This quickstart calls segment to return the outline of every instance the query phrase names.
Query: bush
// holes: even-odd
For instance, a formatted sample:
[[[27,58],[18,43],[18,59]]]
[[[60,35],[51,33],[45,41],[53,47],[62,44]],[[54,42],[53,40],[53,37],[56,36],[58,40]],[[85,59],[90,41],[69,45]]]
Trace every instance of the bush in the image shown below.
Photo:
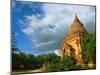
[[[82,57],[84,61],[85,65],[86,64],[90,61],[92,61],[96,62],[96,34],[94,33],[86,35],[83,39],[82,37]]]
[[[74,59],[70,56],[65,56],[64,59],[63,59],[59,62],[54,64],[50,64],[47,69],[48,72],[59,71],[67,71],[74,70],[75,69],[75,65],[76,63]]]

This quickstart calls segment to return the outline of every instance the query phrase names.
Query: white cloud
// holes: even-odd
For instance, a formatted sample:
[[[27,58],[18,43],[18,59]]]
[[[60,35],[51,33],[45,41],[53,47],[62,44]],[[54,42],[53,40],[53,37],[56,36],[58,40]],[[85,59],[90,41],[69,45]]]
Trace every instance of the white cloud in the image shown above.
[[[38,19],[37,17],[36,19],[36,15],[26,16],[25,17],[27,20],[27,25],[28,23],[27,27],[23,28],[22,30],[25,34],[29,36],[33,42],[34,43],[38,46],[37,48],[33,48],[33,49],[40,50],[55,50],[56,53],[60,48],[60,45],[64,37],[69,30],[70,26],[74,19],[75,14],[76,12],[79,18],[88,30],[89,25],[90,27],[91,25],[92,29],[90,29],[90,32],[93,28],[93,27],[95,24],[95,7],[91,6],[87,6],[71,5],[66,5],[54,4],[50,4],[46,3],[42,6],[42,10],[43,10],[45,14],[38,14],[37,16],[39,17],[42,15],[44,15],[43,19]],[[53,28],[49,28],[48,25],[51,24],[55,25],[55,27]]]
[[[59,52],[59,50],[56,50],[52,51],[52,52],[58,55],[60,55]]]

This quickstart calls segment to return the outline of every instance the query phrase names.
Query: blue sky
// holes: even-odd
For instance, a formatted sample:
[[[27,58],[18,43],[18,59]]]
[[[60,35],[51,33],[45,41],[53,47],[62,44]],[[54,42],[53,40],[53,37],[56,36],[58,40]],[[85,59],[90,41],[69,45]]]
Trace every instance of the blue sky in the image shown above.
[[[24,4],[24,2],[16,1],[11,2],[13,3],[12,6],[13,4],[12,9],[12,32],[16,33],[15,34],[15,37],[17,41],[17,44],[21,51],[29,54],[33,54],[35,52],[33,50],[29,50],[29,48],[34,47],[34,43],[31,42],[31,41],[26,34],[21,31],[21,28],[24,28],[24,26],[20,26],[23,24],[19,21],[23,20],[24,22],[24,16],[26,15],[31,16],[29,15],[35,14],[36,15],[38,13],[42,13],[42,11],[41,10],[37,10],[36,8],[35,12],[32,11],[32,7],[29,6],[29,4]],[[41,4],[39,3],[32,3],[33,7],[36,6],[38,7],[39,9],[40,7],[37,6],[41,6]]]
[[[95,6],[86,6],[74,5],[60,4],[42,3],[38,2],[34,2],[16,1],[12,1],[12,32],[16,33],[15,34],[15,37],[17,41],[17,44],[21,51],[28,54],[39,54],[43,53],[54,52],[58,54],[60,50],[62,40],[69,30],[72,23],[74,19],[76,12],[79,18],[86,28],[88,32],[92,32],[95,26]]]

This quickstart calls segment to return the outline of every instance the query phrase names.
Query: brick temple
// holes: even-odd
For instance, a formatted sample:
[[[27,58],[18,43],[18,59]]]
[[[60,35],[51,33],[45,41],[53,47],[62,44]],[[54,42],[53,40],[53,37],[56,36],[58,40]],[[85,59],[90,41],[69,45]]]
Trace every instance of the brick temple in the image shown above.
[[[77,15],[75,15],[75,17],[70,29],[70,30],[66,36],[65,37],[62,43],[61,48],[61,58],[62,58],[66,55],[71,56],[72,55],[75,59],[78,65],[79,64],[83,64],[82,56],[81,51],[81,41],[82,37],[84,37],[87,33],[86,29],[85,29],[83,24],[82,23],[79,19]]]

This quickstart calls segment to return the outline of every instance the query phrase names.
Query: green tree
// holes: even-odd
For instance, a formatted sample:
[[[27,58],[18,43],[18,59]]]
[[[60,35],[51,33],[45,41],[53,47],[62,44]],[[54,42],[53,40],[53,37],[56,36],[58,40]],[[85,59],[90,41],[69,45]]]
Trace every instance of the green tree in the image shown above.
[[[54,53],[48,53],[47,56],[47,62],[51,64],[54,63],[59,62],[60,61],[60,57]]]
[[[15,33],[12,33],[11,39],[11,43],[12,55],[12,70],[14,70],[18,68],[19,68],[20,62],[19,63],[20,59],[18,57],[17,52],[20,52],[19,48],[17,46],[15,37]]]
[[[74,68],[74,66],[76,63],[75,59],[71,56],[65,56],[61,62],[63,63],[64,70],[73,70]]]
[[[54,53],[47,53],[49,54],[44,54],[38,55],[36,56],[38,63],[38,65],[42,67],[43,64],[48,64],[55,63],[59,61],[59,56]]]
[[[88,63],[90,61],[94,61],[95,63],[96,59],[96,34],[94,33],[92,33],[87,35],[83,38],[82,39],[82,56],[85,63]]]
[[[17,47],[17,43],[15,42],[17,42],[15,38],[15,33],[12,33],[11,39],[11,43],[12,53],[16,52],[20,52],[19,48]]]
[[[50,64],[47,69],[48,72],[61,71],[65,71],[74,70],[74,66],[76,63],[72,56],[65,56],[63,59],[58,62]]]

